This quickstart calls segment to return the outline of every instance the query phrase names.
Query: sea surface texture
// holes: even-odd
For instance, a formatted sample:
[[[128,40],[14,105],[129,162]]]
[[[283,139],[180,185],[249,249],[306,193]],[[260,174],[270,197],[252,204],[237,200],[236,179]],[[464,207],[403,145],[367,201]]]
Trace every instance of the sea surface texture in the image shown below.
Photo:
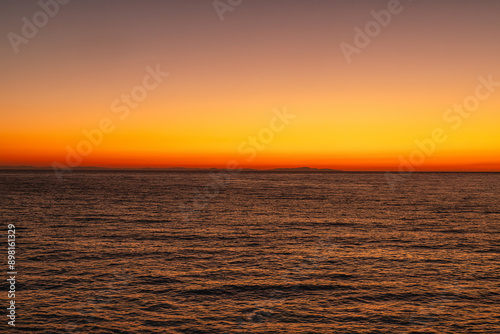
[[[411,333],[500,333],[500,174],[474,173],[416,173],[403,178],[390,188],[383,173],[235,173],[228,178],[217,173],[115,172],[76,172],[65,174],[61,181],[53,172],[4,172],[0,173],[0,212],[6,240],[7,223],[16,225],[17,256],[16,331],[28,333]],[[3,316],[0,331],[6,330],[7,284],[3,278],[1,286]]]

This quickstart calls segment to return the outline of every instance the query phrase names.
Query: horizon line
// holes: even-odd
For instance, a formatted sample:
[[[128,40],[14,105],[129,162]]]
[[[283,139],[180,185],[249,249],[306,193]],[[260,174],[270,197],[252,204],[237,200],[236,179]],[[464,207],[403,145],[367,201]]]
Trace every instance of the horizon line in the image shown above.
[[[412,173],[500,173],[500,170],[438,170],[419,170],[409,171],[411,170],[402,171],[389,169],[385,170],[368,169],[364,170],[344,170],[332,168],[320,168],[304,166],[300,167],[285,167],[263,168],[249,168],[243,167],[236,169],[232,169],[216,167],[185,167],[181,166],[169,167],[117,167],[95,166],[80,166],[76,167],[60,169],[60,171],[68,172],[75,171],[152,171],[175,172],[200,172],[221,171],[223,170],[235,172],[280,172],[325,173],[405,173],[403,174]],[[41,171],[56,170],[51,166],[34,166],[26,165],[10,166],[0,165],[0,171]]]

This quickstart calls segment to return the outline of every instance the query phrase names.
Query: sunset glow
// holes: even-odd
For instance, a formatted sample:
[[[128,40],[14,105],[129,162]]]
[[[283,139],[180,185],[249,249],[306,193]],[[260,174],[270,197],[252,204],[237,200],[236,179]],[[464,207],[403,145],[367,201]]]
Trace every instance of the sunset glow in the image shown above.
[[[401,1],[399,13],[348,63],[339,45],[343,42],[353,44],[357,28],[375,19],[370,12],[388,9],[388,1],[358,1],[355,6],[349,1],[246,1],[225,16],[221,23],[210,1],[189,1],[189,6],[171,1],[120,2],[74,1],[60,7],[57,15],[15,53],[11,41],[4,37],[1,52],[1,78],[0,166],[50,166],[55,162],[67,165],[68,149],[77,151],[79,143],[88,139],[83,132],[98,129],[105,118],[108,130],[74,166],[133,167],[223,167],[234,159],[241,167],[264,168],[304,166],[348,170],[398,170],[402,165],[401,159],[418,160],[418,150],[425,155],[421,163],[413,163],[415,170],[500,171],[500,77],[498,61],[500,55],[499,2],[489,1],[477,3],[457,1]],[[1,30],[21,34],[23,16],[30,18],[41,9],[36,2],[28,2],[22,7],[13,1],[2,4]],[[258,137],[268,127],[276,111],[285,110],[295,116],[281,131],[274,131],[254,156],[249,151],[248,137]],[[453,110],[454,106],[471,102],[481,84],[479,104],[461,114]],[[428,141],[435,129],[442,129],[442,143],[429,144],[427,153],[416,143]],[[169,74],[157,79],[150,73],[158,70]],[[129,104],[122,99],[132,96]]]

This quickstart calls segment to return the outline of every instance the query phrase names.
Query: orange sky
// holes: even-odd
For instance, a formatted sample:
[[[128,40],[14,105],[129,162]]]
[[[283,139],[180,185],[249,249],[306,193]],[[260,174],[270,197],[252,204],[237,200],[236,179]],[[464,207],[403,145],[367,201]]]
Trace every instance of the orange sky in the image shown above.
[[[16,52],[7,37],[1,42],[0,165],[49,166],[56,162],[67,166],[68,147],[76,152],[86,138],[82,131],[97,129],[102,119],[110,119],[112,129],[73,166],[148,167],[222,167],[234,159],[242,166],[259,168],[308,166],[353,170],[398,170],[402,159],[409,161],[419,155],[417,141],[428,140],[435,129],[442,129],[445,139],[413,166],[417,170],[483,170],[500,171],[500,87],[479,89],[486,97],[465,117],[447,111],[475,94],[481,77],[500,82],[500,26],[498,1],[401,1],[401,12],[393,15],[391,22],[348,64],[339,46],[343,42],[353,44],[356,26],[363,27],[374,18],[369,12],[388,9],[388,1],[263,1],[245,1],[220,19],[210,1],[93,1],[62,4],[57,14]],[[5,1],[0,6],[0,28],[6,37],[10,32],[21,35],[24,17],[31,19],[40,9],[37,1]],[[114,112],[123,95],[131,93],[157,65],[168,75],[124,116],[125,112]],[[276,116],[276,111],[285,108],[294,118],[258,149],[249,144],[249,136],[258,138]]]

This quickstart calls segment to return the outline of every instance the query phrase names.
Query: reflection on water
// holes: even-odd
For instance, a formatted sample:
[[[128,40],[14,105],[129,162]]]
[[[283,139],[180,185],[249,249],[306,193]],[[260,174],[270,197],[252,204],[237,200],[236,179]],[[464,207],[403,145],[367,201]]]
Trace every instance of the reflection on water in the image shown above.
[[[16,302],[19,306],[17,328],[27,332],[52,333],[353,333],[360,332],[495,333],[500,331],[499,251],[500,247],[500,174],[417,174],[392,192],[382,174],[236,174],[203,209],[184,215],[178,208],[191,204],[198,191],[211,182],[209,174],[199,173],[128,173],[80,172],[67,176],[62,183],[52,173],[0,172],[2,222],[16,224],[18,243],[18,292]]]

